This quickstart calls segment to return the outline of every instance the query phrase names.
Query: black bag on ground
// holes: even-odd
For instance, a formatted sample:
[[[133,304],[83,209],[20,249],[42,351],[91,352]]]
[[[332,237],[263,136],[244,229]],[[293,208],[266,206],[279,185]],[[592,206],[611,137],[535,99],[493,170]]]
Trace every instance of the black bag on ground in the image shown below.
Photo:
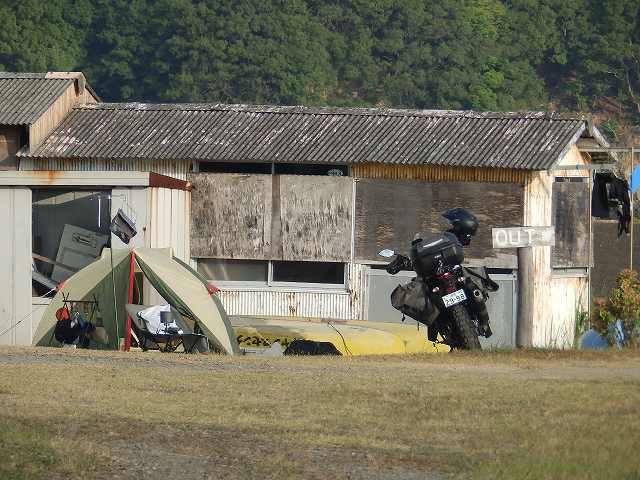
[[[391,294],[391,303],[394,308],[406,315],[426,325],[431,325],[437,317],[439,313],[438,309],[430,300],[428,296],[425,283],[416,278],[404,285],[398,285]]]

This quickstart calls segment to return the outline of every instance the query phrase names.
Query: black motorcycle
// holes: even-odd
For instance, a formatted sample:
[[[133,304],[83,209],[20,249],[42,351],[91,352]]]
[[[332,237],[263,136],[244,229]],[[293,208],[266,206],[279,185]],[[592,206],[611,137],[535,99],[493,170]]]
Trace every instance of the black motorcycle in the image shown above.
[[[460,266],[464,260],[463,246],[468,246],[472,236],[476,233],[479,223],[473,214],[461,208],[453,208],[441,214],[451,223],[451,228],[441,234],[424,239],[418,235],[411,243],[410,258],[390,250],[381,250],[380,255],[387,258],[396,255],[395,259],[385,267],[388,273],[395,274],[402,270],[413,270],[418,275],[406,285],[398,285],[391,295],[391,304],[398,310],[428,327],[428,339],[435,342],[441,337],[442,342],[454,349],[476,350],[481,348],[479,336],[490,337],[492,333],[489,323],[489,317],[486,306],[489,292],[498,291],[498,285],[490,279],[484,267],[476,269]]]

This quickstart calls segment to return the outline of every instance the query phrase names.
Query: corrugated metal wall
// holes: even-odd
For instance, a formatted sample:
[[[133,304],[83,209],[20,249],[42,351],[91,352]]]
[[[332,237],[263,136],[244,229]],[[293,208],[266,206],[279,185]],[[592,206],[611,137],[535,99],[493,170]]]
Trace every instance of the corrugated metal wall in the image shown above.
[[[366,163],[364,164],[355,164],[351,166],[351,175],[360,178],[377,178],[434,181],[455,181],[520,183],[524,184],[529,172],[525,170],[502,168],[465,167],[449,166],[427,165],[386,164]]]
[[[248,290],[221,291],[220,297],[227,312],[232,315],[298,316],[345,319],[351,319],[351,307],[350,296],[348,292],[341,292],[331,293],[315,291],[306,292],[301,289],[294,291],[255,289],[257,290]]]
[[[102,160],[94,159],[90,160],[82,159],[71,160],[67,159],[44,159],[22,158],[20,162],[20,170],[48,170],[71,171],[132,171],[153,172],[182,180],[186,180],[187,176],[191,169],[191,161],[156,160],[153,161],[144,159],[120,160]]]
[[[359,264],[350,264],[348,268],[348,276],[346,290],[328,290],[297,288],[299,289],[271,288],[266,287],[251,289],[247,288],[222,290],[220,296],[223,304],[229,314],[236,315],[297,316],[360,320],[365,319],[364,306],[368,266]]]
[[[127,246],[119,238],[112,234],[111,237],[112,246],[117,249],[121,248],[144,247],[148,246],[149,242],[149,189],[146,187],[134,187],[128,188],[113,188],[111,192],[111,219],[117,212],[121,208],[126,215],[134,221],[138,230],[136,235]]]
[[[164,188],[149,188],[149,226],[147,231],[148,241],[147,246],[153,248],[172,248],[175,256],[186,262],[190,260],[190,246],[189,239],[191,196],[191,192]]]
[[[31,254],[32,235],[31,204],[31,189],[23,187],[1,187],[0,192],[0,223],[5,232],[0,238],[0,344],[9,345],[30,345],[34,327],[30,313],[32,308],[31,297],[32,293],[31,276],[32,259]]]

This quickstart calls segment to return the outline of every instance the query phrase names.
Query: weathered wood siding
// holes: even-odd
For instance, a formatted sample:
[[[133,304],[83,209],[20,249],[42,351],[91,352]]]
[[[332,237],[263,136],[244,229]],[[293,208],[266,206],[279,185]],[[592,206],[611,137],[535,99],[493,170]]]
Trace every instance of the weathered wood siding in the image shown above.
[[[589,187],[587,183],[563,182],[554,182],[553,187],[553,206],[556,243],[552,250],[552,267],[587,267],[589,263]]]
[[[197,173],[188,176],[193,185],[191,227],[191,257],[199,257],[271,260],[348,262],[351,256],[353,178],[281,175]]]
[[[631,244],[629,235],[624,234],[618,238],[618,222],[614,220],[593,220],[594,266],[591,273],[592,291],[592,297],[608,297],[616,284],[616,278],[622,270],[630,268],[630,254]],[[634,263],[634,270],[640,271],[640,225],[634,224],[634,253],[633,257]]]
[[[449,227],[440,214],[447,209],[460,206],[472,211],[480,220],[480,227],[465,255],[469,258],[481,259],[492,258],[512,263],[515,252],[510,250],[498,251],[492,248],[491,228],[523,225],[523,186],[516,184],[503,183],[455,182],[431,183],[427,182],[367,179],[358,179],[356,189],[356,216],[355,257],[357,261],[379,260],[377,253],[384,248],[391,248],[401,251],[407,251],[415,233],[419,232],[423,235],[438,233]]]
[[[193,185],[191,213],[191,257],[250,259],[271,259],[272,187],[272,175],[218,174],[199,173],[188,175],[189,180]]]
[[[531,303],[531,326],[532,330],[529,334],[533,346],[545,347],[547,339],[544,333],[547,329],[547,325],[552,319],[552,308],[564,308],[560,306],[552,306],[550,302],[551,268],[551,247],[532,247],[531,260],[533,264],[533,274],[532,285],[528,291],[532,292],[529,299]],[[529,180],[525,186],[525,203],[524,226],[552,226],[552,199],[553,175],[547,172],[531,172]],[[517,321],[521,321],[521,311]]]
[[[0,126],[0,170],[17,170],[16,153],[20,147],[20,140],[22,127],[6,126]]]
[[[528,174],[526,170],[495,168],[465,167],[429,165],[384,164],[371,163],[351,165],[351,175],[357,178],[369,178],[407,180],[438,181],[491,182],[524,184]]]
[[[550,302],[553,307],[549,313],[550,320],[541,324],[536,328],[535,335],[540,345],[553,348],[571,348],[574,343],[577,314],[588,311],[588,277],[552,277],[550,284]]]
[[[349,178],[313,176],[299,176],[283,175],[279,177],[281,239],[282,245],[282,259],[287,260],[309,260],[349,262],[351,253],[353,179]]]
[[[71,110],[76,105],[87,103],[96,103],[96,100],[87,88],[84,88],[84,84],[76,79],[67,89],[49,108],[36,122],[29,126],[29,147],[30,151],[34,151],[53,129],[58,126]]]

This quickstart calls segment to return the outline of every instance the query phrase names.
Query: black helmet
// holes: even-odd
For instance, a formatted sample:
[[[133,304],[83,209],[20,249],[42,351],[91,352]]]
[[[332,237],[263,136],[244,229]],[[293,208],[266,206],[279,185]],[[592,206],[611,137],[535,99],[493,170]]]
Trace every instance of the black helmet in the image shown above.
[[[450,231],[455,234],[459,241],[464,245],[468,245],[470,242],[470,237],[476,234],[479,223],[478,219],[471,212],[459,207],[446,210],[442,215],[445,219],[447,219],[452,226]]]

